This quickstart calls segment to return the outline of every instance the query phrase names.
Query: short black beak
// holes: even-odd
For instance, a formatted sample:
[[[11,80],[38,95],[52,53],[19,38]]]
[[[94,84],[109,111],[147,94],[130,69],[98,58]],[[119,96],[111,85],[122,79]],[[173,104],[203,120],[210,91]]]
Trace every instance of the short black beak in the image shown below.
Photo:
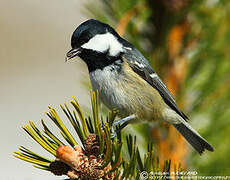
[[[72,48],[71,50],[67,52],[66,56],[65,61],[67,61],[77,56],[79,56],[79,55],[81,52],[81,48]]]

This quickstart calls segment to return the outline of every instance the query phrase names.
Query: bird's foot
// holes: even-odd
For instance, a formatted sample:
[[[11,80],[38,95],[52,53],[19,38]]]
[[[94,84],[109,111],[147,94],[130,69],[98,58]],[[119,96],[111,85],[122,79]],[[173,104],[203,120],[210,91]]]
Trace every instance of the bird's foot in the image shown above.
[[[129,124],[129,121],[134,119],[137,117],[133,114],[129,116],[128,116],[113,123],[112,128],[111,138],[113,139],[114,138],[117,136],[117,132],[118,133]],[[115,128],[116,126],[116,130],[114,130]]]

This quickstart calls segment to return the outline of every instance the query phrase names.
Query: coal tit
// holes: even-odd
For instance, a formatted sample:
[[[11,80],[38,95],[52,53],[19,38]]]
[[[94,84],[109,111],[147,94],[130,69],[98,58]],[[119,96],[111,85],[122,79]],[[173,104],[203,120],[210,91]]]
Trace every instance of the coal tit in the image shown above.
[[[84,22],[77,27],[72,36],[71,41],[72,49],[67,54],[67,60],[77,56],[81,58],[87,65],[89,72],[92,85],[94,91],[98,90],[101,101],[110,109],[117,109],[119,112],[119,116],[125,119],[132,119],[131,122],[141,122],[146,121],[151,122],[156,120],[172,124],[200,154],[206,149],[210,151],[214,151],[213,147],[192,128],[186,121],[188,118],[178,107],[172,95],[145,58],[133,45],[118,35],[118,34],[112,27],[97,20],[91,19]]]

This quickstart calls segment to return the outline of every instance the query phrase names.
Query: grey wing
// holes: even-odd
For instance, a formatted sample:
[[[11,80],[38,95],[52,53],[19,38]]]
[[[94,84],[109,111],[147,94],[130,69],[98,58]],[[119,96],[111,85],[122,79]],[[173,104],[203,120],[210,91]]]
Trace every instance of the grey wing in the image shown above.
[[[165,103],[176,112],[185,120],[189,119],[188,118],[177,106],[175,101],[171,93],[170,92],[158,76],[154,71],[151,66],[148,62],[140,52],[134,48],[131,50],[124,54],[123,56],[127,61],[130,66],[133,70],[135,72],[140,76],[159,92]]]

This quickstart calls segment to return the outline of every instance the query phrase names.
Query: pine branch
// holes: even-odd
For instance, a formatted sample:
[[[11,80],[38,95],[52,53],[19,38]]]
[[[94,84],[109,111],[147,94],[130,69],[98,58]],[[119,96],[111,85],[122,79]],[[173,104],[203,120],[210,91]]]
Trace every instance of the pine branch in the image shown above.
[[[116,117],[117,111],[110,111],[106,121],[99,117],[99,97],[93,92],[91,92],[91,98],[93,118],[85,118],[78,102],[75,98],[71,102],[74,109],[72,114],[71,110],[66,103],[61,108],[67,119],[70,121],[73,128],[77,133],[83,146],[80,146],[70,132],[66,127],[54,108],[49,107],[49,111],[47,115],[60,130],[61,135],[65,138],[66,143],[51,132],[43,119],[41,121],[43,128],[43,132],[39,130],[33,122],[30,122],[22,128],[38,143],[47,151],[55,157],[51,160],[44,157],[22,146],[19,148],[20,152],[15,152],[14,156],[22,160],[32,163],[34,167],[51,172],[55,175],[65,175],[72,179],[114,179],[123,179],[132,178],[139,179],[141,171],[152,172],[159,171],[159,163],[154,155],[153,147],[150,143],[143,160],[142,159],[136,142],[136,138],[130,135],[126,136],[126,141],[122,139],[122,135],[111,140],[111,133],[112,125]],[[170,161],[166,161],[162,169],[164,171],[170,172]],[[122,151],[127,152],[129,157],[122,155]],[[123,143],[127,143],[128,149],[123,148]]]

